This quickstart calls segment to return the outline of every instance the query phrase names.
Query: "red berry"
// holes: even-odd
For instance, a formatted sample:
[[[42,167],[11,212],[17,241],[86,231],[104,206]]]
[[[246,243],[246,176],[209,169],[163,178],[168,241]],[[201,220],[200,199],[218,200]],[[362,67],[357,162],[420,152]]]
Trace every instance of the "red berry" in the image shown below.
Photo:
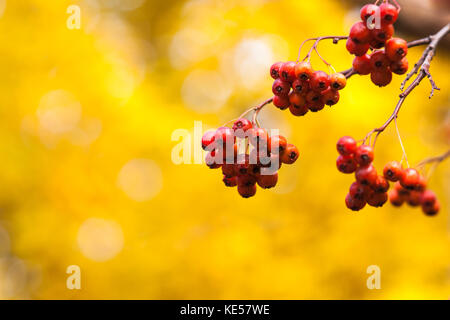
[[[372,188],[374,192],[380,193],[384,193],[388,191],[389,189],[389,183],[383,176],[379,175],[376,180],[374,185],[372,185]]]
[[[290,92],[292,93],[289,96],[289,100],[291,105],[295,105],[300,107],[306,105],[306,98],[302,95],[298,93],[294,92]]]
[[[286,138],[280,135],[275,135],[271,137],[270,136],[268,145],[270,153],[275,153],[275,154],[284,152],[284,149],[285,151],[287,146],[287,142]]]
[[[358,182],[354,182],[351,186],[349,192],[350,196],[353,198],[361,200],[365,200],[369,193],[369,189],[366,186],[362,185]]]
[[[347,136],[343,136],[345,137],[340,138],[337,143],[337,150],[341,155],[348,156],[352,155],[356,152],[357,148],[357,144],[355,140],[351,137]]]
[[[372,191],[369,195],[367,199],[367,202],[370,206],[375,207],[382,207],[388,200],[388,195],[386,192],[380,193],[374,192]]]
[[[285,62],[280,68],[280,78],[285,81],[290,82],[292,82],[296,79],[295,72],[296,63],[291,61],[289,62]]]
[[[278,173],[274,173],[273,175],[260,175],[257,180],[258,185],[262,188],[265,189],[272,188],[276,186],[278,179]]]
[[[327,105],[332,106],[338,103],[340,96],[339,91],[336,91],[330,87],[321,93],[322,97],[321,100]]]
[[[370,47],[370,45],[366,43],[364,44],[360,43],[360,44],[355,43],[352,39],[349,38],[346,43],[346,47],[349,53],[353,54],[357,56],[361,56],[365,54],[366,54]]]
[[[292,164],[297,160],[299,156],[299,152],[296,146],[292,144],[287,144],[286,149],[281,154],[280,159],[282,163],[288,164]]]
[[[370,42],[369,44],[372,49],[380,49],[384,47],[385,45],[385,41],[381,41],[375,38],[373,38]]]
[[[321,110],[323,109],[325,104],[324,103],[322,99],[322,95],[319,92],[310,90],[312,91],[307,92],[306,99],[309,110],[313,111],[311,112],[316,112]]]
[[[345,201],[347,208],[348,208],[353,211],[359,211],[365,207],[366,203],[366,201],[362,199],[358,199],[354,198],[349,194],[346,195]]]
[[[283,64],[283,62],[278,62],[274,64],[273,64],[270,69],[270,74],[273,79],[278,79],[280,76],[280,69]]]
[[[378,176],[376,171],[373,165],[371,164],[369,164],[371,165],[358,167],[355,172],[355,177],[357,181],[363,185],[369,185],[371,186],[375,184]]]
[[[411,191],[407,199],[408,204],[413,207],[416,207],[420,205],[421,203],[421,199],[422,193],[417,191]]]
[[[297,93],[301,94],[306,93],[309,89],[309,83],[306,81],[297,79],[292,83],[292,87],[295,93]]]
[[[290,83],[282,80],[281,79],[277,79],[273,82],[272,91],[275,95],[281,96],[285,96],[288,95],[291,87]]]
[[[348,174],[355,172],[357,168],[357,164],[353,156],[347,156],[339,155],[336,161],[336,165],[339,171],[343,173]]]
[[[388,41],[387,41],[385,50],[386,52],[387,57],[392,61],[399,61],[403,59],[407,54],[408,50],[408,46],[406,41],[403,39],[397,38],[393,38]]]
[[[403,174],[403,170],[402,166],[399,162],[395,161],[391,161],[393,162],[390,162],[384,167],[383,174],[386,179],[393,182],[399,181],[402,178]]]
[[[236,136],[242,139],[243,138],[245,137],[245,133],[250,129],[252,128],[252,124],[251,121],[245,118],[241,118],[234,122],[232,129],[234,130]]]
[[[412,168],[406,168],[403,173],[403,175],[400,181],[401,186],[409,190],[414,190],[420,182],[420,175],[418,171],[416,169]]]
[[[395,31],[393,25],[391,24],[387,24],[389,25],[381,25],[381,27],[380,28],[376,28],[371,31],[373,38],[381,42],[385,42],[392,38],[392,35],[393,37]]]
[[[244,198],[248,198],[253,197],[256,193],[257,189],[256,185],[247,186],[238,184],[238,193]]]
[[[356,151],[355,154],[355,159],[358,164],[362,166],[366,166],[373,162],[374,157],[374,153],[373,148],[368,145],[362,144],[364,145],[359,146]]]
[[[309,62],[307,62],[301,61],[303,62],[299,62],[295,67],[295,76],[297,79],[305,81],[310,79],[311,78],[313,74],[313,70]]]
[[[353,63],[353,69],[361,75],[369,75],[372,70],[372,68],[370,62],[370,56],[367,54],[363,54],[365,55],[358,56],[354,58]]]
[[[236,164],[223,164],[222,167],[222,172],[225,177],[230,178],[236,176],[235,165]]]
[[[381,22],[384,24],[393,24],[397,20],[399,12],[398,11],[397,7],[391,4],[387,3],[384,3],[380,5],[380,12]]]
[[[254,175],[250,174],[246,174],[242,175],[238,175],[237,178],[238,178],[237,181],[239,186],[251,186],[256,184],[256,182],[257,178]]]
[[[430,190],[427,190],[423,192],[421,196],[421,205],[425,207],[432,207],[435,203],[437,200],[437,198],[434,192]]]
[[[290,112],[295,116],[304,116],[309,110],[306,104],[306,99],[304,105],[297,105],[291,104],[289,107]]]
[[[404,202],[404,199],[400,196],[398,191],[395,189],[391,189],[389,193],[389,199],[392,205],[396,206],[397,207],[401,206]]]
[[[238,181],[236,176],[232,177],[228,177],[224,176],[223,179],[223,183],[224,181],[225,186],[229,187],[233,187],[237,186],[237,181]]]
[[[203,135],[202,140],[202,146],[203,150],[207,150],[207,147],[213,143],[215,138],[215,132],[213,131],[208,131]]]
[[[376,85],[380,87],[383,87],[388,85],[392,80],[392,72],[387,68],[383,69],[381,69],[372,71],[371,74],[371,81]]]
[[[208,152],[205,157],[205,162],[208,167],[212,169],[217,169],[221,167],[223,165],[217,162],[221,162],[220,161],[216,159],[214,150],[210,152]]]
[[[362,21],[367,22],[367,21],[370,17],[375,15],[375,14],[379,9],[380,8],[376,5],[372,4],[367,4],[361,8],[360,12],[360,16]]]
[[[429,206],[422,206],[422,209],[424,213],[428,216],[433,216],[437,214],[439,212],[440,208],[440,203],[437,201],[436,201],[433,206],[427,207]]]
[[[273,99],[273,104],[278,108],[282,110],[284,110],[288,108],[290,104],[289,97],[287,96],[279,96],[275,95]]]
[[[410,191],[406,189],[403,187],[402,186],[399,181],[395,183],[394,188],[394,189],[398,191],[399,196],[404,200],[406,200],[408,196],[409,198]]]
[[[254,128],[250,130],[249,138],[250,142],[253,146],[258,148],[262,147],[266,147],[268,142],[269,138],[268,132],[265,129],[261,128]]]
[[[335,90],[341,90],[344,88],[345,88],[347,80],[345,76],[341,73],[335,73],[330,76],[330,87]]]
[[[328,74],[323,71],[315,71],[312,76],[310,82],[310,87],[312,90],[320,92],[327,89],[329,87],[330,83],[330,79]]]
[[[403,58],[403,59],[399,61],[395,61],[391,62],[390,69],[393,73],[400,75],[402,75],[406,73],[408,71],[409,65],[408,61],[406,57]]]
[[[364,22],[356,22],[352,27],[350,31],[349,38],[353,40],[352,41],[356,43],[356,44],[367,43],[371,40],[371,33]]]
[[[415,190],[423,192],[426,188],[427,184],[426,178],[423,175],[419,175],[419,180],[415,188]]]
[[[234,132],[231,128],[227,127],[221,127],[217,129],[215,133],[215,142],[216,142],[218,146],[224,145],[226,143],[234,143],[235,139]]]
[[[390,62],[385,53],[384,50],[378,50],[380,51],[376,51],[371,54],[370,62],[371,64],[372,70],[377,70],[384,69],[390,66]]]

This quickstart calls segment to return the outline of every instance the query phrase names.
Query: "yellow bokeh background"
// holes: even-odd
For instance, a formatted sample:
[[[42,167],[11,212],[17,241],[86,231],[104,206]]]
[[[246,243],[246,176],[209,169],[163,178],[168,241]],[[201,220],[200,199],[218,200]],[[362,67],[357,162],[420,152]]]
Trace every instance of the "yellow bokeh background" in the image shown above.
[[[241,199],[235,189],[224,188],[220,172],[199,164],[174,165],[171,158],[172,149],[178,142],[170,138],[176,129],[194,130],[194,121],[203,121],[203,129],[215,128],[270,97],[272,83],[267,70],[274,61],[296,60],[298,45],[306,38],[323,35],[345,35],[358,16],[356,6],[338,1],[191,0],[187,1],[123,0],[50,1],[28,0],[0,0],[0,105],[0,299],[424,299],[448,299],[450,292],[449,261],[449,162],[440,164],[428,184],[438,194],[442,207],[439,216],[428,219],[418,208],[367,208],[356,214],[345,209],[344,199],[353,178],[336,172],[336,139],[347,134],[362,139],[367,132],[385,122],[397,102],[402,77],[397,75],[387,88],[376,88],[367,77],[351,77],[338,105],[298,119],[269,105],[262,110],[260,120],[265,127],[276,128],[300,149],[300,159],[292,166],[282,167],[278,186],[272,190],[259,190],[253,199]],[[449,86],[450,57],[444,47],[439,49],[430,69],[441,90],[429,101],[430,84],[425,79],[404,104],[398,123],[411,164],[446,150],[450,143]],[[375,164],[379,170],[388,160],[400,160],[402,154],[393,125],[378,139]],[[337,70],[348,69],[352,60],[343,43],[322,42],[318,49]],[[381,290],[368,290],[366,267],[373,265],[381,267]],[[81,271],[81,290],[68,290],[66,267],[77,264]],[[81,29],[67,28],[69,4],[81,7]],[[413,48],[408,55],[411,66],[420,56],[423,48]],[[313,58],[314,67],[325,69],[318,58]],[[410,41],[414,36],[399,33]]]

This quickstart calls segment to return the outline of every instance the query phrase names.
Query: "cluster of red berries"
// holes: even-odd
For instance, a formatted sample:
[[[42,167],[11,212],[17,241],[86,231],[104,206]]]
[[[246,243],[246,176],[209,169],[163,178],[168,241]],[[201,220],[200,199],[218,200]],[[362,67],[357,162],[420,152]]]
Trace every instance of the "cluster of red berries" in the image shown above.
[[[356,181],[351,185],[350,190],[346,197],[345,201],[348,208],[354,211],[358,211],[364,208],[368,204],[374,207],[381,207],[387,202],[388,198],[389,183],[385,177],[378,175],[376,170],[372,163],[374,159],[374,153],[371,146],[364,144],[358,146],[356,140],[350,137],[346,136],[338,140],[337,149],[340,155],[337,159],[337,167],[340,172],[347,174],[355,173]]]
[[[226,127],[220,127],[215,132],[211,131],[206,132],[202,138],[202,148],[207,152],[205,160],[208,167],[214,169],[221,168],[223,175],[223,182],[228,187],[237,187],[238,192],[242,197],[247,198],[254,196],[257,190],[256,184],[265,189],[275,187],[278,180],[278,171],[282,164],[292,164],[298,159],[299,155],[297,147],[292,144],[288,144],[286,138],[280,135],[276,135],[270,136],[266,129],[256,127],[248,119],[243,118],[235,121],[232,128]],[[241,141],[245,151],[240,152]]]
[[[424,213],[429,216],[434,216],[439,212],[440,204],[434,192],[426,188],[426,180],[417,170],[412,168],[402,169],[401,164],[395,161],[386,165],[384,169],[384,174],[391,177],[397,181],[393,188],[389,193],[389,199],[392,205],[399,207],[405,202],[414,207],[421,206]]]
[[[314,71],[310,63],[304,61],[297,63],[291,61],[289,62],[279,62],[272,65],[270,69],[270,75],[275,80],[273,84],[272,89],[274,95],[273,104],[281,110],[289,109],[292,114],[296,116],[304,116],[308,111],[317,112],[323,109],[325,105],[333,106],[339,101],[340,96],[339,91],[343,89],[346,85],[346,77],[341,73],[335,73],[330,75],[323,71]]]
[[[393,161],[387,164],[383,170],[383,175],[378,175],[374,165],[373,167],[374,153],[373,148],[365,144],[358,146],[356,141],[352,137],[346,136],[339,139],[337,143],[337,149],[340,154],[336,162],[338,170],[343,173],[348,174],[355,173],[356,180],[351,186],[345,200],[347,207],[354,211],[358,211],[364,208],[366,204],[375,207],[381,207],[389,200],[394,206],[401,206],[405,201],[412,206],[422,205],[423,212],[430,216],[438,213],[440,206],[435,194],[431,191],[426,189],[426,180],[415,168],[409,168],[403,169],[402,165],[397,161]],[[390,187],[389,182],[395,182],[394,188],[388,193]]]
[[[391,38],[394,34],[394,28],[393,24],[397,20],[399,12],[398,8],[388,2],[384,2],[379,6],[372,4],[365,5],[361,10],[361,17],[362,21],[355,23],[352,27],[346,45],[348,51],[356,56],[353,62],[353,69],[361,75],[366,75],[370,74],[372,82],[381,87],[388,85],[392,80],[392,72],[401,75],[407,72],[408,68],[408,61],[406,57],[408,49],[407,42],[400,38]],[[375,17],[377,14],[380,18],[380,23],[377,27],[377,19],[371,21],[371,17]],[[367,53],[369,49],[373,51],[369,54]]]

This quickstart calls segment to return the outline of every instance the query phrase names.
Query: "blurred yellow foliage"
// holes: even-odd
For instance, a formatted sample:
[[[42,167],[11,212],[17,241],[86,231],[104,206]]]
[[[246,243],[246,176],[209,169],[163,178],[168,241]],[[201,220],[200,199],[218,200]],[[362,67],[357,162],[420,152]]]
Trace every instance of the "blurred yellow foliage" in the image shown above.
[[[171,133],[178,128],[193,130],[194,121],[203,121],[204,129],[217,127],[270,96],[271,81],[267,73],[272,61],[295,60],[299,44],[308,37],[323,35],[345,35],[359,12],[341,1],[194,0],[184,1],[129,0],[111,1],[102,0],[80,1],[0,0],[0,68],[1,72],[0,161],[0,298],[67,299],[115,298],[136,299],[366,299],[449,298],[449,163],[442,163],[429,182],[443,205],[437,218],[426,218],[419,209],[385,207],[381,209],[367,208],[356,214],[345,209],[344,199],[353,178],[337,173],[335,143],[340,136],[351,135],[358,138],[387,119],[396,104],[402,77],[396,76],[390,87],[379,89],[366,77],[354,76],[343,91],[339,105],[298,119],[269,105],[261,113],[261,121],[266,127],[277,128],[301,149],[297,164],[281,169],[279,186],[271,191],[258,190],[255,198],[242,200],[235,190],[224,188],[220,172],[210,170],[204,165],[174,165],[171,160]],[[399,125],[411,163],[448,149],[449,54],[439,48],[431,69],[440,91],[429,101],[429,84],[425,81],[409,97],[400,114]],[[401,150],[392,126],[377,140],[376,167],[381,168],[387,161],[401,158]],[[342,42],[337,45],[322,42],[318,50],[339,70],[348,69],[352,60]],[[66,289],[66,268],[73,264],[81,267],[81,290]],[[368,290],[366,268],[372,264],[381,267],[381,290]],[[72,4],[81,6],[81,29],[67,29],[67,7]],[[420,57],[421,48],[413,48],[408,55],[411,65]],[[318,58],[313,58],[314,66],[325,69]]]

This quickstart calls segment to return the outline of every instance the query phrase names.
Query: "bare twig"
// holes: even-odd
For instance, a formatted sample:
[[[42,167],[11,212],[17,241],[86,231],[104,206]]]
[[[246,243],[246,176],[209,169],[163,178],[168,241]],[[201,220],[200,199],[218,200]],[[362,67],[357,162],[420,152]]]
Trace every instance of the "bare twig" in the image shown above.
[[[445,160],[450,157],[450,149],[443,154],[438,156],[432,157],[427,158],[423,160],[417,164],[417,167],[421,167],[427,164],[432,163],[439,163]]]

